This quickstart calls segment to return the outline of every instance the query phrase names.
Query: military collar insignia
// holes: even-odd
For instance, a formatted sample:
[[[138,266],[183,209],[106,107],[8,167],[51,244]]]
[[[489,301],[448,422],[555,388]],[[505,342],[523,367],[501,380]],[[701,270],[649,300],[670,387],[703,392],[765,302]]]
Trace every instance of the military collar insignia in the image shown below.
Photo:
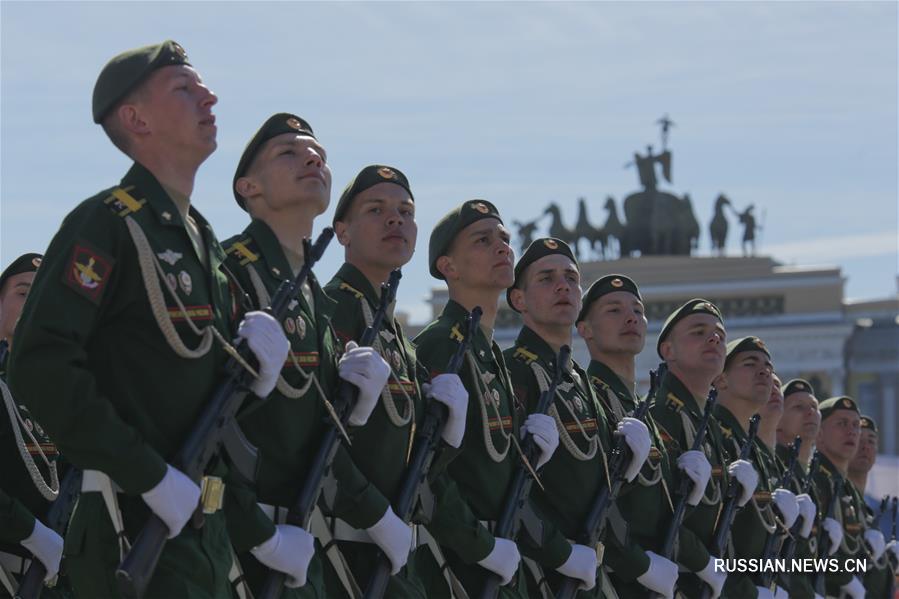
[[[559,247],[557,242],[555,240],[551,239],[545,239],[543,242],[546,248],[553,250],[557,249]]]
[[[524,346],[520,346],[516,348],[514,353],[514,357],[522,359],[529,364],[537,360],[538,356],[534,353],[528,350]]]
[[[397,178],[396,173],[391,168],[385,167],[381,167],[377,169],[378,175],[387,180],[392,180]]]
[[[347,291],[353,294],[358,299],[363,299],[364,295],[359,291],[347,283],[346,282],[342,282],[339,287],[340,291],[341,290]]]
[[[733,430],[720,424],[720,428],[724,437],[724,438],[729,439],[733,437]]]
[[[158,258],[171,266],[173,266],[183,257],[182,253],[175,252],[171,249],[167,249],[163,252],[157,253]]]
[[[673,410],[676,412],[680,412],[684,406],[684,402],[678,398],[674,393],[668,393],[665,404],[668,408]]]
[[[450,333],[450,338],[461,343],[464,339],[464,335],[460,331],[458,323],[452,326]]]

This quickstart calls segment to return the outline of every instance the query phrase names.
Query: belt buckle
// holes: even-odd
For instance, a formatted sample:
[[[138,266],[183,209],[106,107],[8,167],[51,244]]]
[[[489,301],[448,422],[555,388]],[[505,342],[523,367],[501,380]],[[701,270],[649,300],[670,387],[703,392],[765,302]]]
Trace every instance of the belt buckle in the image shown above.
[[[200,504],[202,508],[202,512],[207,515],[215,513],[222,508],[224,495],[225,484],[220,477],[212,476],[203,476],[201,483],[201,489]]]

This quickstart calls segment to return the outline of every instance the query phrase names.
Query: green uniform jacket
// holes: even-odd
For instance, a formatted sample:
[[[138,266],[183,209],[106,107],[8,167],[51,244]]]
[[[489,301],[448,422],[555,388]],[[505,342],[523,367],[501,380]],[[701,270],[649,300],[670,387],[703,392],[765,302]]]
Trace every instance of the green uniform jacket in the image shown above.
[[[259,449],[259,467],[254,490],[242,489],[240,503],[269,529],[267,536],[232,538],[251,586],[258,589],[268,570],[246,551],[265,541],[274,531],[273,522],[255,506],[256,502],[279,507],[282,515],[294,504],[321,442],[328,416],[319,387],[331,402],[338,384],[336,358],[338,351],[329,316],[333,301],[324,294],[313,274],[307,280],[314,306],[300,292],[288,305],[288,310],[281,324],[290,346],[277,388],[261,405],[249,405],[238,419],[245,436]],[[250,295],[250,309],[266,308],[282,281],[294,276],[283,249],[269,226],[262,221],[254,219],[242,233],[226,241],[227,267],[234,275],[243,293]],[[386,501],[354,466],[342,445],[335,456],[333,470],[339,491],[333,509],[359,527],[368,527],[378,521],[386,507]],[[308,581],[302,592],[291,590],[291,596],[326,596],[319,551],[310,566]],[[318,385],[309,379],[314,376]]]
[[[518,433],[523,420],[524,407],[517,404],[503,357],[497,344],[485,336],[480,328],[473,340],[460,376],[469,396],[465,437],[459,450],[445,450],[448,476],[440,475],[432,485],[438,498],[429,529],[440,544],[446,548],[447,561],[470,594],[479,592],[488,571],[475,564],[491,552],[495,543],[493,535],[480,521],[495,521],[500,515],[508,487],[520,460],[508,436]],[[468,311],[451,299],[437,320],[429,324],[416,338],[419,359],[432,376],[444,371],[458,342],[464,335],[464,324]],[[570,556],[570,545],[554,527],[544,522],[544,538],[536,540],[540,548],[539,561],[555,569]],[[506,595],[527,596],[520,568],[518,579],[502,589]]]
[[[790,598],[803,599],[814,599],[814,590],[811,575],[797,572],[788,575],[784,574],[779,577],[778,583],[789,592]],[[808,478],[808,474],[805,466],[797,460],[792,470],[789,488],[798,495],[802,493],[807,492],[816,504],[820,513],[820,506],[814,484],[810,483],[809,488],[805,491],[805,483]],[[817,522],[813,527],[808,539],[798,539],[794,553],[794,559],[817,558],[816,550]],[[778,444],[775,449],[776,455],[784,465],[789,461],[789,450],[787,446]]]
[[[758,484],[752,498],[741,508],[737,510],[731,529],[728,545],[732,553],[727,557],[734,558],[761,558],[769,531],[779,532],[774,516],[771,495],[780,479],[775,456],[765,447],[763,442],[756,437],[752,443],[748,459],[752,463],[758,475]],[[726,451],[731,462],[739,459],[741,450],[748,440],[747,434],[743,427],[749,423],[740,423],[732,412],[725,406],[717,404],[714,413],[719,422],[724,439]],[[755,573],[735,573],[728,574],[728,578],[724,592],[727,597],[744,598],[750,599],[758,596],[756,586],[762,585],[761,574]]]
[[[861,506],[857,505],[857,494],[848,479],[844,478],[842,496],[839,500],[835,518],[842,525],[844,534],[843,542],[837,552],[831,557],[840,561],[840,571],[826,573],[826,594],[840,596],[840,587],[849,583],[855,574],[842,570],[843,560],[866,557],[863,536],[863,514]],[[834,479],[842,475],[828,458],[822,453],[818,472],[815,478],[815,483],[820,501],[818,505],[820,522],[827,516],[827,510],[834,492]],[[858,579],[863,582],[863,574]]]
[[[80,204],[65,219],[49,247],[36,276],[20,321],[10,365],[12,393],[23,399],[68,460],[78,468],[103,471],[124,491],[119,497],[128,537],[133,538],[150,512],[139,496],[162,480],[167,465],[186,438],[221,377],[227,355],[215,341],[202,357],[179,357],[161,331],[161,322],[169,326],[188,349],[198,348],[202,339],[188,326],[188,318],[199,328],[214,326],[225,339],[232,338],[232,299],[227,279],[219,268],[225,257],[210,226],[193,207],[190,212],[202,234],[207,267],[200,261],[176,206],[151,173],[135,163],[117,188],[107,189]],[[228,592],[227,573],[231,561],[224,519],[220,513],[208,516],[202,530],[189,527],[167,543],[147,595],[218,596]],[[67,534],[65,551],[75,591],[85,596],[115,595],[113,573],[120,557],[109,515],[98,493],[82,494]],[[126,218],[143,231],[149,245],[144,272],[161,297],[154,317],[136,249]],[[254,524],[239,516],[231,522],[236,530]],[[226,471],[221,463],[215,473]]]
[[[681,381],[669,370],[660,383],[650,411],[659,430],[671,463],[675,463],[680,454],[692,448],[693,436],[702,418],[702,412],[696,400]],[[722,503],[720,494],[727,485],[728,477],[726,469],[727,462],[722,433],[717,420],[713,415],[709,422],[703,450],[712,467],[712,475],[703,498],[696,507],[689,508],[684,520],[684,526],[695,534],[704,550],[702,568],[706,565],[710,557],[708,551],[714,538],[715,526]],[[698,596],[705,584],[693,574],[683,573],[678,577],[678,588],[690,597]],[[694,559],[679,547],[676,562],[686,565],[685,561]],[[678,471],[677,484],[682,475]],[[702,561],[696,556],[696,563]]]
[[[564,374],[548,412],[555,420],[560,433],[560,444],[550,460],[544,465],[539,474],[544,490],[535,484],[531,492],[532,500],[544,517],[560,530],[565,537],[575,542],[583,529],[584,521],[599,490],[607,484],[607,457],[610,447],[609,423],[604,412],[587,380],[587,373],[572,360],[572,369]],[[543,389],[548,387],[556,369],[556,352],[536,333],[526,326],[521,329],[514,346],[502,352],[508,367],[516,397],[529,414],[536,411]],[[561,564],[544,564],[546,577],[554,594],[564,578],[553,570]],[[601,585],[597,584],[590,592],[580,591],[579,597],[602,597]],[[541,372],[538,379],[535,368]]]
[[[405,336],[399,324],[388,316],[383,322],[377,341],[377,347],[381,355],[392,368],[388,386],[391,411],[388,415],[388,400],[382,396],[365,426],[354,431],[352,447],[348,449],[353,461],[360,470],[386,498],[396,499],[406,466],[415,426],[421,422],[425,412],[419,382],[427,382],[426,374],[418,365],[415,349]],[[351,340],[358,341],[368,325],[364,316],[366,309],[371,316],[377,311],[380,296],[361,272],[353,265],[345,263],[325,287],[325,292],[334,300],[331,310],[331,321],[342,346]],[[374,544],[343,541],[340,546],[358,582],[364,587],[371,575],[380,549]],[[425,590],[415,574],[415,560],[411,558],[406,568],[398,575],[393,577],[385,593],[388,597],[424,597]]]
[[[645,422],[650,432],[651,447],[649,456],[634,483],[623,487],[617,505],[627,524],[627,537],[615,538],[607,547],[604,560],[612,569],[611,580],[621,596],[637,596],[647,590],[635,580],[647,571],[650,563],[646,551],[661,553],[673,513],[675,496],[673,464],[665,448],[660,431],[651,413],[647,412]],[[593,359],[587,369],[591,384],[614,424],[624,417],[633,413],[638,403],[637,397],[607,365]],[[678,535],[679,555],[685,568],[695,571],[704,568],[708,559],[708,552],[692,531],[681,525]]]

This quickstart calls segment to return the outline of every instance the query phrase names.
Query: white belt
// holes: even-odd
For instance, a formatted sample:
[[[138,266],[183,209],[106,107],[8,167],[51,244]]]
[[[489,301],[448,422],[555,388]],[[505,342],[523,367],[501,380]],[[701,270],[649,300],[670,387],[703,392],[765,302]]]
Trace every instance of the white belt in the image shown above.
[[[0,551],[0,565],[11,574],[18,576],[24,575],[31,563],[30,559],[14,554]]]
[[[122,489],[106,474],[97,470],[83,470],[81,492],[104,492],[107,488],[111,488],[115,493],[123,493]]]
[[[365,530],[354,528],[342,519],[335,517],[326,518],[326,519],[335,540],[342,541],[348,541],[373,544],[373,540]]]
[[[97,470],[84,470],[82,477],[82,493],[97,492],[101,494],[118,541],[120,557],[122,560],[130,549],[130,544],[124,533],[124,524],[122,514],[118,503],[117,494],[123,491],[107,474]]]
[[[265,515],[276,524],[285,524],[289,508],[282,506],[277,506],[260,502],[258,505]]]

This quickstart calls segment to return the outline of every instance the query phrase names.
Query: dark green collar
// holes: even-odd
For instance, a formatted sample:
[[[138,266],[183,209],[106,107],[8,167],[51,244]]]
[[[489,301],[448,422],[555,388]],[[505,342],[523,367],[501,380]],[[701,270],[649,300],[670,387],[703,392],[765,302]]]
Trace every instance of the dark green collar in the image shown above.
[[[465,320],[469,313],[463,306],[451,299],[449,299],[441,314],[441,319],[445,319],[458,329],[459,336],[464,338],[465,332]],[[493,343],[486,336],[482,328],[478,327],[474,338],[471,343],[470,349],[475,356],[483,360],[487,359],[493,352]]]
[[[595,360],[591,360],[587,372],[591,377],[597,379],[609,387],[620,398],[629,402],[632,404],[638,401],[632,390],[629,390],[617,374],[610,368],[602,362]]]
[[[734,439],[740,447],[747,437],[747,434],[734,414],[727,408],[719,403],[714,406],[714,415],[718,420],[725,439],[727,440]]]
[[[555,369],[555,362],[557,355],[545,340],[527,326],[523,326],[520,331],[515,343],[516,352],[525,357],[527,361],[538,360],[548,373],[553,373]]]
[[[282,247],[276,236],[269,226],[263,220],[253,219],[242,234],[252,237],[267,266],[269,275],[278,280],[284,280],[292,277],[293,273]]]
[[[379,295],[364,274],[355,266],[347,262],[345,262],[334,276],[340,279],[344,283],[351,288],[350,291],[360,294],[366,299],[373,308],[379,305]]]
[[[669,370],[666,375],[660,386],[660,393],[655,402],[665,404],[668,400],[668,395],[673,395],[682,406],[682,408],[693,414],[695,418],[700,419],[703,411],[699,407],[698,403],[691,393],[680,379],[673,373]]]

